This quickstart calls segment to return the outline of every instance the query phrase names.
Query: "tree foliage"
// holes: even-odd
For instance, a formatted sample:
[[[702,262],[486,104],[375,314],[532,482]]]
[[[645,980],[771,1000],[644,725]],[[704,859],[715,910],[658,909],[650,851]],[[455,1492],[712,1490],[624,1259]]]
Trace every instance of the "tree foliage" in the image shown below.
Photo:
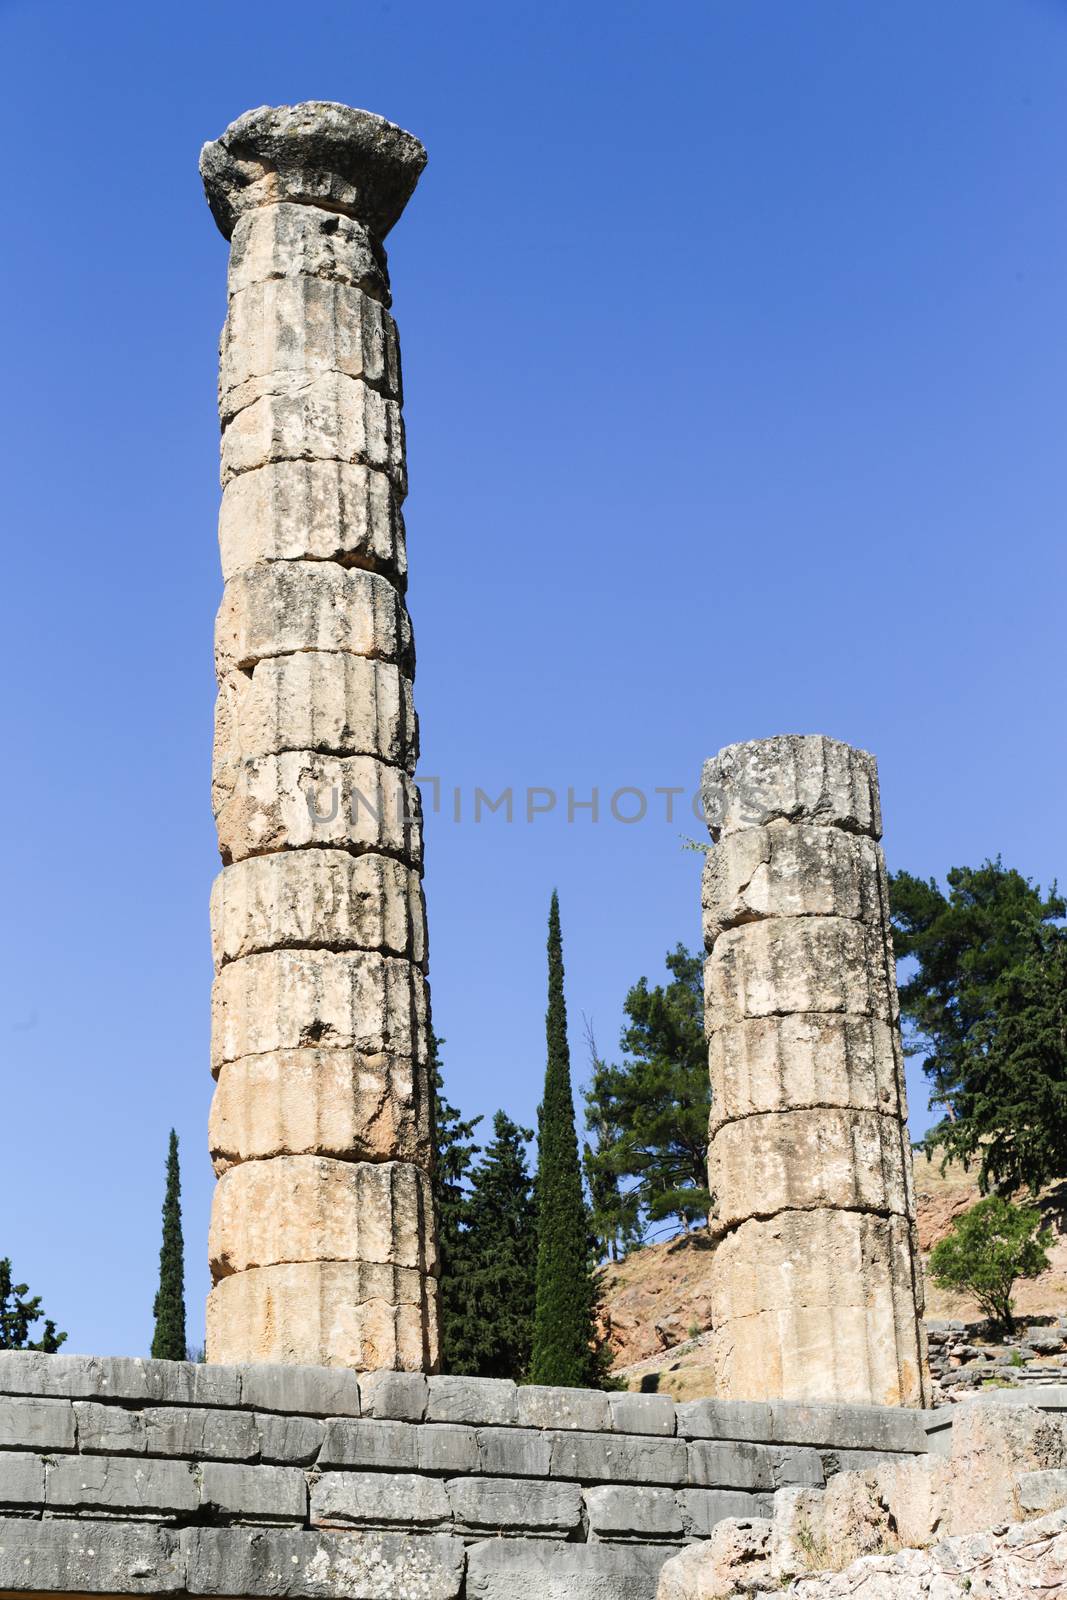
[[[433,1087],[432,1118],[435,1157],[432,1184],[438,1232],[439,1284],[439,1327],[441,1366],[445,1372],[460,1374],[470,1370],[465,1364],[468,1320],[466,1238],[467,1181],[478,1147],[472,1136],[482,1117],[467,1119],[445,1097],[440,1051],[443,1041],[430,1031],[430,1075]]]
[[[0,1350],[32,1350],[44,1353],[55,1353],[67,1338],[66,1332],[57,1332],[56,1324],[41,1311],[41,1296],[29,1296],[28,1284],[13,1282],[11,1258],[0,1258]],[[44,1317],[44,1327],[39,1340],[31,1341],[29,1337],[31,1325]]]
[[[498,1110],[493,1121],[494,1137],[473,1169],[464,1208],[463,1263],[463,1292],[465,1311],[461,1335],[453,1341],[454,1360],[448,1371],[490,1377],[525,1378],[530,1364],[537,1261],[537,1226],[533,1198],[533,1182],[527,1166],[525,1143],[534,1136]]]
[[[550,907],[548,941],[548,1004],[546,1016],[547,1059],[543,1099],[539,1114],[537,1179],[538,1241],[534,1327],[530,1374],[533,1383],[578,1387],[598,1384],[603,1375],[603,1363],[597,1352],[595,1332],[596,1286],[575,1127],[566,1014],[562,944],[558,895],[553,891]]]
[[[187,1357],[186,1318],[184,1295],[184,1255],[180,1195],[179,1141],[174,1129],[169,1134],[165,1192],[162,1210],[162,1240],[160,1252],[159,1282],[153,1306],[154,1330],[150,1354],[155,1359],[183,1360]]]
[[[940,1287],[971,1294],[998,1328],[1010,1332],[1014,1325],[1011,1291],[1018,1278],[1034,1278],[1050,1265],[1046,1251],[1052,1236],[1041,1228],[1042,1216],[1036,1207],[1021,1207],[993,1194],[980,1201],[954,1221],[951,1231],[932,1249],[929,1265],[932,1278]]]
[[[632,1236],[638,1217],[653,1221],[677,1215],[686,1227],[707,1217],[710,1204],[707,1182],[708,1121],[710,1093],[703,1013],[702,959],[680,944],[665,957],[671,980],[664,986],[651,986],[644,976],[630,990],[623,1005],[629,1021],[620,1038],[625,1058],[620,1066],[597,1062],[585,1094],[586,1124],[598,1141],[585,1160],[592,1194],[607,1194],[608,1203],[593,1211],[601,1237],[609,1242]]]
[[[928,1136],[928,1143],[966,1164],[978,1160],[980,1188],[1010,1194],[1025,1183],[1034,1191],[1067,1173],[1067,931],[1056,925],[1066,908],[1054,885],[1049,894],[997,860],[976,868],[953,868],[948,875],[948,892],[901,871],[890,878],[890,899],[896,957],[914,959],[915,967],[899,990],[908,1053],[922,1052],[931,1087],[931,1104],[944,1107],[945,1117]]]

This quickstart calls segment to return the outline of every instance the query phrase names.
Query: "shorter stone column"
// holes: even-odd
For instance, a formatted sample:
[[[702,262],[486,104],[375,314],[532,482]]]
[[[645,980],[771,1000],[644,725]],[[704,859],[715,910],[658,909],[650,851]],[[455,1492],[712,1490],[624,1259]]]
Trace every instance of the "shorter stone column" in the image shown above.
[[[706,861],[703,889],[706,1013],[712,1093],[709,1164],[716,1246],[712,1302],[716,1393],[728,1398],[822,1400],[901,1405],[924,1405],[927,1383],[921,1319],[922,1297],[897,1000],[875,760],[870,754],[820,736],[784,736],[729,746],[704,767],[704,811],[715,844]]]

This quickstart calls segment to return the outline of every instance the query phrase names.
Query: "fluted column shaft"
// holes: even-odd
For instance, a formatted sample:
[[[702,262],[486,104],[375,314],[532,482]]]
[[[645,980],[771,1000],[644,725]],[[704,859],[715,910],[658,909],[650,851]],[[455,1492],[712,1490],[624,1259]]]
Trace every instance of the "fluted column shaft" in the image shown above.
[[[381,119],[340,105],[316,103],[249,112],[202,152],[201,167],[211,208],[231,247],[219,383],[223,498],[218,529],[225,586],[216,626],[217,699],[212,800],[224,866],[212,890],[213,989],[211,1151],[217,1175],[210,1235],[209,1360],[432,1369],[436,1362],[436,1254],[429,1177],[431,1146],[420,809],[414,779],[417,745],[402,503],[406,489],[399,350],[381,239],[403,209],[426,159],[416,139]]]
[[[706,1012],[712,1092],[709,1163],[716,1243],[712,1313],[717,1392],[722,1396],[922,1405],[927,1384],[921,1323],[922,1283],[915,1230],[912,1171],[881,826],[876,762],[867,753],[822,737],[784,736],[727,747],[704,768],[703,803],[715,846],[707,857],[703,888]]]

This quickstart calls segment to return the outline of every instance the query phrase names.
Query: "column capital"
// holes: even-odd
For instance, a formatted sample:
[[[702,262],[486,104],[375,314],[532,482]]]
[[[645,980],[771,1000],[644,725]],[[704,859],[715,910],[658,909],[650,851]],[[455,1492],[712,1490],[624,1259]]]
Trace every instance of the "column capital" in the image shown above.
[[[200,170],[210,208],[223,235],[228,239],[243,211],[283,201],[311,204],[356,218],[376,238],[382,240],[399,218],[427,161],[425,148],[413,135],[374,113],[331,102],[310,101],[293,106],[261,107],[248,111],[231,124],[219,138],[202,146]]]

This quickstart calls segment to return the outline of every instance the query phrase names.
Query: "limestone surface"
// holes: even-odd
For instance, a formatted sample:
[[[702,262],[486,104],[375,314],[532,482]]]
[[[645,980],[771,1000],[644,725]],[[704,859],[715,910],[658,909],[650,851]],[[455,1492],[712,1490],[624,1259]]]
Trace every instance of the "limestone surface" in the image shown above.
[[[216,622],[215,645],[216,669],[220,679],[235,671],[246,671],[265,659],[305,651],[329,652],[340,651],[399,663],[411,675],[413,664],[410,624],[400,595],[388,579],[381,575],[328,562],[288,561],[268,563],[240,571],[226,586]]]
[[[923,1393],[925,1354],[915,1308],[921,1304],[917,1241],[909,1218],[823,1208],[807,1212],[784,1211],[769,1219],[750,1218],[718,1242],[712,1293],[712,1362],[716,1375],[716,1392],[723,1397],[801,1400],[852,1400],[885,1405],[915,1403]]]
[[[326,1046],[372,1055],[395,1053],[425,1066],[426,993],[423,973],[411,962],[372,951],[296,950],[281,949],[249,956],[224,966],[213,985],[212,1064],[216,1069],[224,1063],[267,1052]]]
[[[324,561],[381,572],[402,589],[408,573],[403,516],[395,490],[385,473],[360,465],[335,461],[285,461],[271,463],[233,479],[223,493],[219,521],[219,539],[223,576],[226,583],[241,571],[272,561]]]
[[[428,1170],[431,1154],[430,1108],[424,1092],[424,1075],[408,1057],[386,1054],[368,1055],[349,1049],[308,1047],[259,1054],[232,1061],[220,1069],[209,1118],[210,1153],[217,1175],[238,1163],[286,1155],[322,1155],[350,1161],[410,1161]]]
[[[354,1261],[291,1263],[239,1272],[219,1280],[207,1301],[207,1338],[215,1360],[222,1362],[281,1363],[307,1362],[365,1371],[385,1368],[432,1371],[438,1360],[436,1297],[436,1280],[413,1269]]]
[[[871,754],[821,735],[779,735],[772,738],[729,745],[705,764],[702,787],[705,818],[714,841],[729,834],[778,822],[815,824],[868,835],[877,840],[881,835],[881,817],[876,760]]]
[[[371,756],[413,774],[417,757],[417,725],[412,702],[412,686],[395,665],[344,653],[307,651],[260,661],[253,670],[230,673],[220,683],[216,710],[213,767],[213,793],[217,807],[232,791],[241,762],[292,751]]]
[[[418,140],[379,117],[331,102],[249,111],[202,152],[201,168],[212,213],[232,245],[219,375],[223,499],[218,532],[225,585],[215,630],[216,707],[212,799],[224,869],[212,893],[212,1068],[219,1080],[210,1117],[211,1153],[219,1179],[213,1203],[208,1351],[212,1359],[432,1369],[437,1359],[434,1221],[427,1184],[431,1137],[421,806],[414,781],[419,735],[412,697],[415,654],[404,595],[408,567],[401,507],[406,486],[400,355],[382,239],[399,216],[426,160]]]
[[[421,881],[416,871],[400,860],[373,854],[354,856],[345,850],[324,849],[289,851],[244,859],[224,869],[213,884],[211,903],[212,945],[216,971],[241,957],[283,948],[362,949],[406,957],[422,967],[426,956],[425,920]]]
[[[719,1397],[724,1400],[820,1399],[892,1405],[922,1405],[927,1396],[920,1274],[914,1238],[914,1197],[895,978],[876,765],[870,754],[821,736],[784,736],[727,747],[705,766],[703,798],[714,845],[704,870],[705,1014],[712,1092],[708,1167],[716,1248],[712,1292],[712,1354]]]
[[[716,1027],[709,1037],[709,1060],[712,1088],[712,1131],[734,1119],[769,1112],[818,1107],[847,1107],[857,1110],[878,1111],[906,1119],[903,1063],[897,1030],[884,1020],[837,1013],[795,1013],[749,1019]]]
[[[433,1210],[428,1177],[421,1169],[404,1162],[365,1163],[342,1161],[317,1155],[288,1155],[248,1162],[232,1167],[218,1179],[208,1246],[214,1280],[253,1268],[300,1262],[342,1261],[350,1259],[432,1272],[436,1266],[428,1220]]]

